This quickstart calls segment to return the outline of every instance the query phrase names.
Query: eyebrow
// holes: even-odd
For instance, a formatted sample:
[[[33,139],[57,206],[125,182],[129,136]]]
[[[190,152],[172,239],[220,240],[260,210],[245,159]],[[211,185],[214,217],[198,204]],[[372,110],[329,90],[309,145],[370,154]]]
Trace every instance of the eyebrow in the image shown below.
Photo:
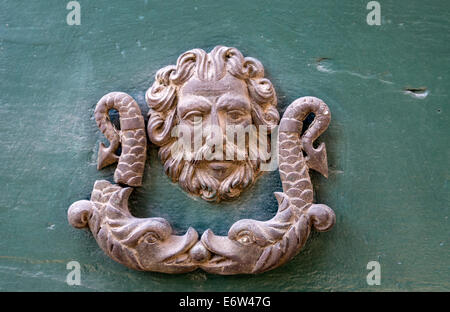
[[[217,108],[220,109],[230,110],[235,109],[246,109],[250,110],[251,107],[248,99],[241,96],[225,94],[217,101]]]
[[[188,99],[187,99],[178,105],[178,108],[180,116],[182,116],[186,113],[195,110],[199,110],[202,112],[206,112],[210,111],[211,107],[211,105],[205,98],[197,96],[193,96]]]

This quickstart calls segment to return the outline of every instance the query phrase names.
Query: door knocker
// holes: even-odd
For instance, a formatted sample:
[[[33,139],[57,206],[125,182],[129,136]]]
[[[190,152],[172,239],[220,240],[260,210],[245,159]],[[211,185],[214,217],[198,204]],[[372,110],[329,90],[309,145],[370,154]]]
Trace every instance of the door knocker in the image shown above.
[[[316,148],[312,144],[328,127],[331,116],[328,106],[320,99],[313,97],[301,97],[288,106],[281,119],[277,110],[277,98],[271,82],[264,77],[264,68],[258,60],[244,56],[235,48],[217,46],[209,54],[200,49],[189,50],[178,58],[177,63],[160,69],[145,96],[149,109],[147,129],[139,107],[133,98],[125,93],[112,92],[100,99],[95,110],[95,121],[109,142],[108,148],[101,143],[98,154],[98,169],[118,162],[114,175],[115,184],[102,179],[95,182],[90,200],[81,200],[72,204],[68,211],[68,221],[76,228],[88,227],[103,251],[115,261],[137,270],[177,273],[188,272],[200,268],[208,272],[227,275],[234,274],[259,273],[276,268],[294,257],[306,242],[312,226],[319,231],[328,231],[335,224],[335,214],[327,205],[313,203],[313,189],[308,169],[316,170],[327,178],[328,170],[326,151],[324,142]],[[279,169],[283,192],[274,192],[278,202],[278,211],[272,219],[265,221],[242,219],[232,225],[227,236],[216,235],[209,228],[200,237],[195,229],[189,228],[184,235],[175,235],[169,222],[162,218],[135,218],[128,209],[128,199],[134,187],[139,187],[142,183],[147,151],[147,134],[152,143],[159,147],[158,155],[169,178],[189,194],[213,202],[235,198],[252,185],[263,171]],[[117,110],[120,118],[120,131],[111,123],[108,113],[111,109]],[[315,118],[303,132],[303,123],[311,113]],[[115,153],[121,145],[120,157]]]

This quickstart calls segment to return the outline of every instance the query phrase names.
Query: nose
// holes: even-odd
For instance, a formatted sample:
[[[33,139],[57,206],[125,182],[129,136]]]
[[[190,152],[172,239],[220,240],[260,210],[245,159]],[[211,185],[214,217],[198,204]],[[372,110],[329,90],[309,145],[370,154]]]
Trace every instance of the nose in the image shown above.
[[[212,109],[210,116],[210,125],[213,126],[220,126],[219,121],[219,117],[217,111],[214,109]]]
[[[206,128],[204,128],[205,141],[210,147],[210,152],[214,154],[216,153],[216,149],[223,144],[223,134],[224,136],[223,130],[220,126],[220,120],[219,115],[215,109],[212,109],[210,113],[208,122],[207,123]],[[222,150],[222,148],[219,149]]]
[[[210,138],[211,139],[215,142],[216,140],[220,140],[220,139],[223,134],[223,130],[220,125],[220,122],[219,115],[215,109],[212,109],[211,111],[208,126],[207,124],[208,129],[207,131]],[[221,132],[219,133],[216,132]]]

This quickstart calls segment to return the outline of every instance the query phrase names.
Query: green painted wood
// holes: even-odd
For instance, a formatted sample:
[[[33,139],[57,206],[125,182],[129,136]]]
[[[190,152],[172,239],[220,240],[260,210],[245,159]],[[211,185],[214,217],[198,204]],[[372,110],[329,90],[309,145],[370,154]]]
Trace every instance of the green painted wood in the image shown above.
[[[198,291],[271,291],[450,290],[449,223],[449,100],[450,36],[449,3],[442,1],[381,1],[382,26],[367,26],[367,1],[206,1],[91,1],[81,0],[81,26],[67,26],[65,1],[9,1],[0,1],[0,132],[0,186],[0,290],[65,291],[91,290]],[[73,201],[88,198],[95,179],[112,179],[113,167],[96,171],[97,144],[104,140],[93,119],[94,104],[109,91],[123,91],[133,95],[146,114],[144,95],[158,69],[174,62],[181,52],[198,47],[208,50],[219,44],[237,47],[246,55],[259,58],[278,93],[280,113],[297,97],[310,95],[322,98],[332,110],[332,124],[320,140],[327,143],[330,172],[329,180],[313,173],[317,201],[333,208],[337,216],[336,226],[331,232],[312,235],[301,253],[281,268],[256,276],[217,276],[198,271],[182,275],[136,272],[117,264],[103,254],[89,232],[73,229],[66,220],[67,209]],[[192,225],[200,232],[210,227],[223,235],[235,220],[247,217],[266,219],[276,212],[276,201],[272,193],[282,190],[278,172],[267,173],[237,201],[217,205],[191,199],[164,175],[155,150],[151,145],[143,186],[131,195],[131,209],[136,216],[161,216],[170,220],[177,231],[182,232]],[[74,259],[81,264],[81,286],[67,286],[66,281],[66,263]],[[367,263],[373,259],[381,263],[381,286],[367,286]],[[404,93],[404,87],[426,87],[429,93],[423,99]],[[316,59],[329,57],[318,66]]]

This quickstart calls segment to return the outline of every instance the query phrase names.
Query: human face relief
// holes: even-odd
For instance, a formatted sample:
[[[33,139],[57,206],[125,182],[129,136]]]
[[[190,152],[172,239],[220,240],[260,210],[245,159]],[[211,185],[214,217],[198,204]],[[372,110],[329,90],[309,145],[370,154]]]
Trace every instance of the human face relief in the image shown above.
[[[221,138],[215,137],[215,131],[221,131],[222,139],[226,139],[227,126],[238,126],[244,128],[252,124],[251,105],[246,83],[242,80],[228,74],[218,81],[203,81],[193,78],[180,88],[178,98],[177,112],[179,119],[179,126],[188,127],[191,132],[191,142],[195,149],[194,139],[195,140],[194,132],[201,128],[202,134],[201,146],[205,146],[206,138],[218,140]],[[227,160],[224,150],[223,155],[220,159],[215,158],[208,160],[202,157],[198,167],[201,169],[209,169],[211,175],[219,180],[223,179],[232,171],[234,160]]]

